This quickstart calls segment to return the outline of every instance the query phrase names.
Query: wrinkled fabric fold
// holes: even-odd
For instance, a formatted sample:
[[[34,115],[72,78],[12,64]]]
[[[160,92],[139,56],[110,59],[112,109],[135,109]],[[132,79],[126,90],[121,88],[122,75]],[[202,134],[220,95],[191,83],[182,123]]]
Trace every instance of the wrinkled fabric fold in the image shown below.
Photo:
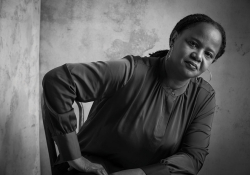
[[[168,165],[166,165],[159,163],[157,164],[155,164],[140,168],[145,172],[146,175],[171,175],[167,166]]]

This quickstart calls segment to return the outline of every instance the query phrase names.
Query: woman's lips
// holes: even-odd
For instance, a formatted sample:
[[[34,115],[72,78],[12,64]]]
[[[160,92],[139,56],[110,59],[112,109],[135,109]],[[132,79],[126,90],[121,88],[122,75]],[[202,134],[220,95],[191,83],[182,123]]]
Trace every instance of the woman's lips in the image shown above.
[[[193,70],[197,70],[198,68],[198,67],[194,62],[190,61],[185,61],[186,64],[188,68],[192,69]]]

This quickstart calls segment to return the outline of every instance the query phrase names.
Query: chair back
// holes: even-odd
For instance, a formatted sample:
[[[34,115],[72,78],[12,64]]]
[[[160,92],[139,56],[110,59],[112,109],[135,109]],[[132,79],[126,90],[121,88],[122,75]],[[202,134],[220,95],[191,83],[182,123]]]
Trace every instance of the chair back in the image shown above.
[[[45,123],[46,118],[45,115],[46,115],[44,109],[45,100],[46,100],[43,93],[42,92],[41,99],[41,106],[42,116],[45,133],[45,134],[48,150],[50,162],[51,171],[52,175],[56,175],[60,174],[59,170],[53,167],[53,165],[57,158],[58,154],[57,147],[56,149],[56,144],[52,138],[52,135],[48,127],[48,126],[45,125],[46,121]],[[78,122],[77,133],[82,125],[83,125],[84,121],[84,110],[83,105],[81,102],[75,101],[76,105],[77,104],[79,112]]]

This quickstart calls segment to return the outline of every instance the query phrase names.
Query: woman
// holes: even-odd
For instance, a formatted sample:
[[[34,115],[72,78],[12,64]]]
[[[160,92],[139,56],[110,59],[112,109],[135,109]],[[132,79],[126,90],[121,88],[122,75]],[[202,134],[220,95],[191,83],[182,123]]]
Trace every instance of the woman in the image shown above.
[[[65,174],[95,174],[104,175],[108,174],[117,175],[140,175],[197,174],[201,168],[208,153],[208,149],[212,123],[215,107],[215,93],[213,89],[208,83],[198,76],[207,70],[209,66],[219,58],[225,52],[226,40],[224,29],[217,23],[207,16],[202,14],[194,14],[186,17],[177,23],[170,36],[170,51],[159,51],[149,57],[127,56],[120,60],[104,62],[99,62],[84,64],[66,64],[52,70],[46,74],[43,80],[44,95],[47,100],[45,112],[50,116],[47,123],[59,148],[60,156],[54,165],[64,166],[63,162],[68,162],[71,170]],[[77,135],[75,134],[76,124],[76,118],[72,108],[74,100],[85,102],[94,101],[87,120]]]

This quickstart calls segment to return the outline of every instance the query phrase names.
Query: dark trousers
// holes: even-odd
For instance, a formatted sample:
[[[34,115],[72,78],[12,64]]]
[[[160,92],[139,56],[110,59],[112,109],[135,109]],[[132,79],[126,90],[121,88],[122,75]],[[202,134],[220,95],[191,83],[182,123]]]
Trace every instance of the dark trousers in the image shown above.
[[[64,175],[97,175],[94,173],[90,173],[80,172],[76,170],[71,170],[73,171],[69,171],[63,174]]]

